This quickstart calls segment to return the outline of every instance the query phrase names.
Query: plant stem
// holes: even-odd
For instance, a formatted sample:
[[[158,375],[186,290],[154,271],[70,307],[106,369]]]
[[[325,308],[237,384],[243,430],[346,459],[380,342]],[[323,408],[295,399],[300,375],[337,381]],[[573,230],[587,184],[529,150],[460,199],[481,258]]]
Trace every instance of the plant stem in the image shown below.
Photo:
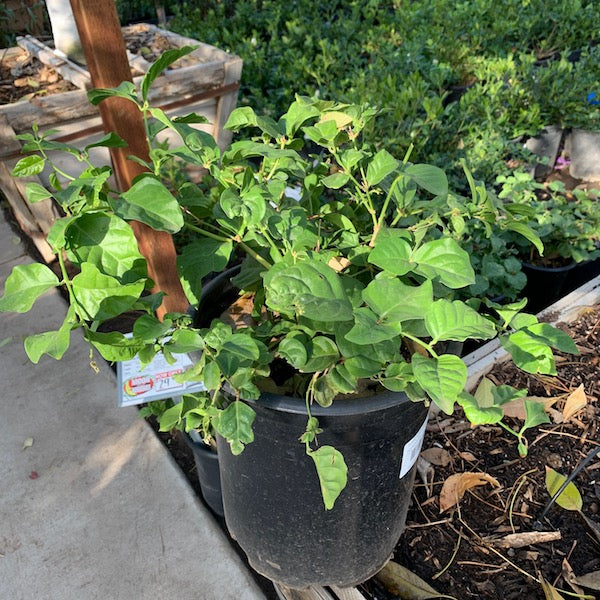
[[[185,227],[190,229],[205,236],[218,241],[226,242],[231,241],[231,238],[226,237],[215,234],[195,225],[189,223],[185,223]]]

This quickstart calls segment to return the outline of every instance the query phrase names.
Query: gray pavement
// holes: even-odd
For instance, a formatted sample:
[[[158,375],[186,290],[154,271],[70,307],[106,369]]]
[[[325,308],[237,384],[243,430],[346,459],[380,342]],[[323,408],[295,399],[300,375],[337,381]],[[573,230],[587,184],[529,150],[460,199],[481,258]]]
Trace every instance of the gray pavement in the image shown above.
[[[99,362],[100,372],[96,374],[89,366],[89,349],[79,334],[73,336],[71,348],[61,362],[45,357],[35,366],[28,361],[21,339],[30,334],[58,328],[64,317],[67,306],[55,291],[40,298],[30,313],[23,315],[0,313],[0,573],[0,598],[8,600],[148,600],[264,600],[264,596],[212,517],[197,498],[179,469],[146,423],[138,417],[136,408],[116,408],[116,379],[108,366]],[[0,217],[0,290],[13,265],[32,261],[7,223]]]

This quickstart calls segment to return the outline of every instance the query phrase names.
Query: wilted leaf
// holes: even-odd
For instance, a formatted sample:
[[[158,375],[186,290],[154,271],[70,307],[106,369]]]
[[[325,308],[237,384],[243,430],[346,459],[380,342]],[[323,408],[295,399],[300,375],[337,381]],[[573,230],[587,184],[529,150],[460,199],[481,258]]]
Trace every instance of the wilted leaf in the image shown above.
[[[583,504],[582,498],[580,492],[574,484],[570,482],[556,499],[556,503],[564,509],[569,510],[581,511]],[[566,479],[566,477],[546,465],[546,475],[545,480],[547,491],[552,498]]]
[[[460,452],[459,455],[460,458],[469,462],[474,462],[478,459],[470,452]]]
[[[584,386],[582,383],[578,388],[569,395],[563,409],[563,418],[566,423],[572,416],[587,405],[587,398],[584,390]]]
[[[444,512],[459,502],[467,491],[475,487],[484,485],[488,483],[496,487],[500,487],[499,482],[494,478],[486,473],[466,472],[452,475],[445,480],[440,493],[440,512]]]
[[[540,581],[546,600],[565,600],[563,596],[558,592],[554,586],[553,586],[543,578],[540,578]]]
[[[600,571],[595,571],[583,575],[576,578],[576,583],[587,588],[595,590],[600,592]]]
[[[428,449],[422,450],[421,455],[427,461],[434,465],[443,467],[447,466],[452,462],[452,458],[450,454],[447,450],[440,448],[433,447]]]
[[[432,598],[454,598],[451,596],[446,596],[438,593],[428,584],[416,575],[401,565],[390,560],[375,576],[385,587],[390,593],[404,600],[426,600]]]

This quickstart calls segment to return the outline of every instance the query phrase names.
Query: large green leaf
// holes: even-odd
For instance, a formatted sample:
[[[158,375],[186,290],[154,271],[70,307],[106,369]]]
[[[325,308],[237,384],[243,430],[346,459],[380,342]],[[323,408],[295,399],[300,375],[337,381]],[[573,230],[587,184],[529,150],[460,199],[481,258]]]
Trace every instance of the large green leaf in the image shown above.
[[[120,195],[120,201],[116,202],[115,211],[124,220],[136,220],[146,224],[157,230],[172,233],[178,232],[184,224],[182,212],[176,199],[166,187],[156,178],[148,176],[137,180],[129,190]]]
[[[448,194],[448,181],[445,172],[441,169],[432,165],[424,164],[415,164],[407,167],[404,171],[418,186],[430,192],[435,195],[444,196]]]
[[[57,360],[61,358],[69,347],[70,341],[70,332],[75,320],[75,312],[72,306],[70,307],[66,317],[60,328],[56,331],[51,331],[26,337],[24,344],[25,350],[32,363],[37,364],[42,356],[46,354]]]
[[[418,265],[415,271],[429,278],[438,277],[441,283],[452,289],[462,288],[475,282],[475,276],[467,252],[460,247],[456,241],[450,238],[443,238],[425,243],[414,252],[412,258]]]
[[[503,347],[511,356],[516,366],[524,371],[535,374],[539,373],[543,374],[556,375],[556,370],[554,358],[551,348],[537,337],[529,335],[526,331],[522,330],[506,336],[501,336],[500,340]]]
[[[563,331],[547,323],[542,322],[527,326],[524,331],[535,337],[552,347],[562,352],[574,354],[580,354],[572,337]]]
[[[135,357],[144,347],[143,343],[133,338],[129,338],[118,332],[94,332],[89,329],[85,331],[85,337],[98,351],[104,359],[110,362],[127,361]]]
[[[303,124],[310,119],[319,116],[320,112],[317,108],[308,102],[304,101],[300,98],[297,98],[296,101],[291,104],[287,112],[281,117],[281,121],[285,123],[286,136],[292,137]]]
[[[299,369],[303,372],[313,372],[322,371],[333,365],[337,361],[339,357],[337,346],[330,338],[323,336],[315,336],[309,343],[307,349],[307,362]]]
[[[418,354],[413,354],[411,362],[417,381],[434,402],[447,414],[452,414],[455,402],[465,387],[467,380],[467,367],[459,357],[452,355],[442,355],[437,358],[427,358]]]
[[[339,495],[346,486],[347,482],[347,466],[341,453],[333,447],[325,445],[320,447],[314,451],[307,448],[307,453],[313,460],[318,474],[323,501],[327,511],[332,509]]]
[[[175,48],[164,51],[161,55],[150,67],[142,79],[141,87],[142,99],[147,100],[149,89],[154,81],[160,74],[164,70],[180,58],[189,54],[199,46],[184,46],[179,48]]]
[[[382,319],[401,322],[405,320],[422,319],[433,302],[433,289],[431,281],[425,281],[421,286],[411,286],[403,284],[399,279],[387,277],[376,277],[363,291],[362,296],[367,305]]]
[[[229,116],[223,128],[233,131],[238,131],[243,128],[251,126],[256,126],[257,122],[257,118],[253,108],[246,106],[248,107],[239,107],[233,110]]]
[[[309,259],[293,265],[278,263],[263,275],[266,292],[266,303],[272,309],[288,315],[293,314],[321,321],[343,321],[352,319],[352,307],[340,278],[330,267],[314,259]]]
[[[390,340],[398,336],[402,331],[402,326],[399,321],[391,319],[381,320],[370,308],[364,307],[355,310],[354,315],[355,321],[354,325],[346,335],[346,339],[355,344],[365,345],[376,344],[383,341]]]
[[[415,264],[411,262],[410,257],[412,249],[402,230],[390,230],[382,229],[376,240],[375,247],[371,252],[368,259],[369,262],[383,269],[390,274],[401,276],[412,270]]]
[[[370,187],[376,185],[397,169],[400,163],[388,152],[384,148],[376,154],[368,164],[366,176],[367,182]]]
[[[434,343],[447,340],[464,341],[468,339],[490,339],[496,336],[496,329],[491,321],[482,316],[463,302],[441,299],[434,302],[427,311],[425,317],[425,325],[432,338]]]
[[[0,299],[0,312],[16,312],[23,313],[29,311],[35,302],[43,293],[59,284],[59,280],[47,266],[37,263],[15,266],[6,281],[4,294]]]
[[[67,223],[64,234],[65,243],[71,260],[76,263],[90,262],[105,274],[121,278],[126,282],[134,281],[147,276],[146,263],[138,248],[138,244],[132,229],[127,222],[116,216],[103,213],[85,213]]]
[[[469,422],[474,425],[495,424],[501,421],[504,415],[503,409],[497,406],[481,404],[477,397],[464,392],[457,397],[458,404],[462,407]]]
[[[218,433],[224,437],[230,445],[232,454],[238,455],[244,450],[245,444],[251,443],[254,439],[254,435],[252,430],[252,426],[255,416],[254,410],[242,401],[234,401],[224,410],[219,412],[217,416],[212,422]]]
[[[145,280],[140,280],[130,284],[123,284],[116,278],[103,274],[92,263],[83,263],[80,273],[72,279],[72,288],[76,301],[76,309],[84,319],[103,320],[117,316],[129,310],[138,299],[144,289]]]
[[[224,242],[208,238],[200,238],[185,246],[181,255],[177,257],[177,265],[178,273],[188,300],[194,305],[198,304],[202,288],[201,278],[210,273],[222,271],[228,263],[233,247],[232,242]]]

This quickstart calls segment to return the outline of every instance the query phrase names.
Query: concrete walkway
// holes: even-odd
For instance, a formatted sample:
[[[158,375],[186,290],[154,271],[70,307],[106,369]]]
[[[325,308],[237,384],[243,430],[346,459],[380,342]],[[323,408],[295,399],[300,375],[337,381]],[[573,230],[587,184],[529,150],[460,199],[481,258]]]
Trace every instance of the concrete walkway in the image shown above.
[[[23,336],[59,328],[67,308],[57,293],[49,293],[38,300],[30,314],[0,314],[0,598],[14,600],[48,599],[53,600],[264,600],[264,596],[210,514],[198,500],[175,463],[134,408],[116,408],[116,380],[108,366],[99,363],[100,371],[97,375],[88,364],[89,349],[79,334],[73,335],[71,348],[60,363],[45,356],[38,365],[31,365],[23,349]],[[4,219],[0,217],[0,290],[13,265],[31,262],[19,240]]]

